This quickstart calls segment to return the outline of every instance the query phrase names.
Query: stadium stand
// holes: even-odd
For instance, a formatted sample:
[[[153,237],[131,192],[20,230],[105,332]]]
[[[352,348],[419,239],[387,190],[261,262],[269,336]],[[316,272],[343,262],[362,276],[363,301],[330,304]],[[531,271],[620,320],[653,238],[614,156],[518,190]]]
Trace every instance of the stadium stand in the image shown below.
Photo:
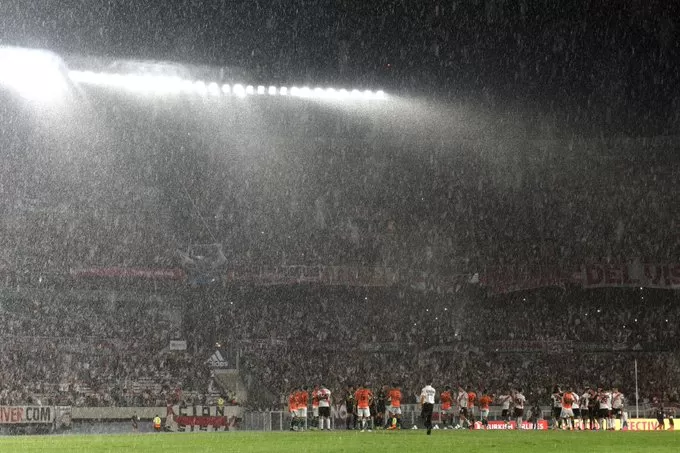
[[[322,381],[338,390],[353,381],[402,382],[412,402],[427,369],[435,369],[441,380],[500,388],[520,384],[540,398],[554,382],[591,383],[617,382],[630,393],[632,358],[639,359],[643,395],[677,400],[678,292],[621,288],[605,290],[581,289],[568,278],[558,278],[505,295],[485,293],[473,276],[570,274],[580,271],[585,263],[672,262],[680,256],[680,209],[675,209],[680,168],[677,136],[645,139],[557,139],[545,140],[427,137],[395,127],[384,119],[357,119],[346,113],[331,114],[313,103],[229,112],[218,118],[190,105],[134,105],[108,94],[96,94],[93,103],[101,106],[90,129],[71,131],[84,152],[51,137],[22,113],[3,106],[0,139],[2,159],[0,263],[5,289],[1,317],[4,333],[0,400],[5,404],[44,398],[75,405],[153,405],[177,398],[201,400],[209,394],[210,372],[204,362],[216,341],[241,349],[244,380],[262,386],[268,397],[256,404],[278,406],[289,387]],[[180,252],[192,244],[220,243],[226,262],[204,272],[219,278],[203,280],[199,271],[186,268],[190,278],[181,283],[181,322],[165,319],[142,298],[110,304],[43,296],[19,298],[17,288],[43,286],[43,277],[57,292],[88,286],[71,271],[90,268],[174,268],[184,265]],[[412,271],[439,282],[452,275],[464,277],[428,288],[401,284],[370,288],[313,284],[264,286],[221,281],[230,267],[264,266],[373,266]],[[111,290],[172,291],[164,282],[104,279]],[[178,332],[192,343],[181,355],[162,352]]]

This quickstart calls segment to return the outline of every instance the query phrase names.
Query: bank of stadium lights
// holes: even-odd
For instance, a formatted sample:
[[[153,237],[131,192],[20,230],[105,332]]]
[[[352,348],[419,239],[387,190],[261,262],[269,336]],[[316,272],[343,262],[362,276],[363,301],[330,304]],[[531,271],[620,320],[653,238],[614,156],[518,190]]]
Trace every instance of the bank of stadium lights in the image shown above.
[[[107,86],[128,91],[153,95],[183,94],[207,97],[223,97],[234,96],[242,98],[250,96],[287,96],[300,98],[332,100],[337,101],[382,101],[388,98],[384,91],[353,90],[317,87],[313,88],[305,86],[282,87],[259,85],[229,84],[219,85],[215,82],[207,82],[199,80],[189,80],[174,76],[119,74],[72,70],[68,74],[74,82],[86,85]]]

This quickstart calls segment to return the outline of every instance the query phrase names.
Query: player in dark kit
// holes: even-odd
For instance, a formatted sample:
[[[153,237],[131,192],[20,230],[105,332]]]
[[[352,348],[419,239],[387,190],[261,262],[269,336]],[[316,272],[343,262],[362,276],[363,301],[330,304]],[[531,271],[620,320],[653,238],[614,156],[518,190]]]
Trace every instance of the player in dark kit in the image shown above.
[[[131,418],[132,428],[133,432],[138,432],[138,428],[140,419],[138,415],[137,414],[133,414],[133,415]]]
[[[663,404],[660,400],[656,405],[655,409],[655,413],[657,421],[657,425],[656,429],[659,430],[665,430],[665,412]]]
[[[555,430],[559,428],[559,424],[562,407],[561,404],[563,394],[559,386],[555,385],[552,392],[551,397],[551,419],[552,429]]]
[[[537,399],[531,409],[531,412],[529,420],[531,428],[534,430],[539,430],[539,422],[542,418],[542,410]]]
[[[389,388],[385,385],[380,388],[376,394],[376,398],[374,399],[375,405],[376,414],[375,419],[375,428],[382,428],[385,422],[385,417],[387,394],[387,388]]]
[[[345,399],[346,413],[347,411],[346,422],[346,430],[356,428],[356,403],[354,395],[354,387],[350,385],[351,386],[347,386],[347,393]]]
[[[377,419],[377,402],[375,397],[373,393],[371,392],[372,397],[371,398],[369,404],[370,420],[369,431],[376,428],[378,422]]]
[[[596,420],[598,415],[599,409],[599,401],[597,397],[597,393],[595,389],[586,389],[589,395],[588,408],[588,414],[589,426],[590,430],[596,430]]]

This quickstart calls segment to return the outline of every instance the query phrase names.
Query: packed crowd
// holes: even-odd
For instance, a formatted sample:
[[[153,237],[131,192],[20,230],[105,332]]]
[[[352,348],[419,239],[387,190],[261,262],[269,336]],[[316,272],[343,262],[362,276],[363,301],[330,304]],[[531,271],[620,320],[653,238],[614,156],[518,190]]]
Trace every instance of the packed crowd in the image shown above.
[[[208,392],[210,373],[202,356],[191,351],[167,352],[169,343],[181,330],[181,312],[174,314],[172,309],[159,310],[130,301],[78,299],[65,297],[36,297],[8,299],[3,301],[0,319],[4,327],[1,347],[0,404],[34,403],[85,406],[162,406],[171,401],[202,399]]]
[[[206,339],[203,343],[210,344],[218,341],[225,344],[234,343],[249,339],[263,340],[308,341],[324,344],[395,343],[425,347],[437,343],[440,337],[452,336],[463,320],[455,318],[462,308],[444,295],[428,294],[408,289],[338,287],[318,285],[295,285],[263,287],[253,286],[240,287],[225,291],[221,289],[200,294],[202,299],[194,308],[201,320],[200,326],[211,326],[196,333]],[[468,297],[461,294],[458,300]]]
[[[680,333],[674,321],[680,314],[677,294],[670,291],[637,288],[626,290],[616,288],[589,290],[572,287],[568,290],[554,289],[519,293],[493,299],[490,303],[476,308],[474,317],[464,337],[475,342],[525,341],[562,343],[566,345],[582,342],[604,349],[611,348],[632,348],[638,345],[645,348],[672,350],[680,345]],[[509,311],[514,315],[508,316]]]
[[[423,381],[432,375],[441,383],[470,383],[491,389],[522,385],[529,397],[545,399],[547,389],[555,382],[586,382],[593,386],[616,384],[630,392],[635,380],[635,360],[638,364],[641,397],[678,399],[675,369],[680,369],[677,354],[677,332],[671,321],[677,305],[677,295],[672,292],[611,289],[592,291],[578,289],[533,291],[525,295],[488,299],[461,293],[453,305],[451,300],[417,292],[366,291],[299,286],[290,288],[240,290],[217,303],[216,326],[232,325],[233,329],[214,329],[205,342],[224,337],[224,342],[242,346],[242,368],[254,393],[268,391],[270,401],[257,400],[257,405],[282,404],[278,399],[288,388],[302,383],[323,382],[331,388],[338,389],[358,379],[375,385],[397,381],[404,386],[407,399],[420,389]]]
[[[248,404],[254,408],[277,408],[286,402],[279,400],[288,388],[304,383],[322,382],[335,391],[359,380],[374,385],[397,382],[403,387],[405,403],[415,402],[423,381],[433,377],[438,385],[466,383],[499,392],[504,388],[522,386],[530,400],[545,401],[554,382],[616,385],[631,394],[637,365],[641,397],[677,401],[680,359],[677,355],[677,331],[671,322],[677,310],[677,294],[668,291],[629,289],[589,290],[576,289],[532,291],[521,295],[485,298],[473,287],[452,297],[413,290],[326,287],[319,285],[297,285],[289,287],[248,287],[190,292],[190,299],[181,307],[148,307],[136,301],[72,299],[65,296],[3,300],[0,320],[4,326],[0,402],[6,404],[31,401],[77,405],[155,405],[173,402],[199,400],[215,389],[206,360],[217,343],[240,352],[240,370],[250,394]],[[167,352],[168,343],[180,332],[192,341],[188,352]]]

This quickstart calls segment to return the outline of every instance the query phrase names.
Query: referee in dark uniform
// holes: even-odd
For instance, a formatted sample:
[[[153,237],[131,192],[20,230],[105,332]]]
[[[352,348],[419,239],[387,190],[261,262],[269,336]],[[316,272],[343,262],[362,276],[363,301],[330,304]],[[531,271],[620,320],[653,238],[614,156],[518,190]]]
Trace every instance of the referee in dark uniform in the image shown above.
[[[432,425],[432,418],[435,400],[436,390],[432,387],[431,382],[422,389],[420,397],[420,402],[422,409],[421,415],[424,421],[425,427],[427,430],[427,435],[431,435]]]

